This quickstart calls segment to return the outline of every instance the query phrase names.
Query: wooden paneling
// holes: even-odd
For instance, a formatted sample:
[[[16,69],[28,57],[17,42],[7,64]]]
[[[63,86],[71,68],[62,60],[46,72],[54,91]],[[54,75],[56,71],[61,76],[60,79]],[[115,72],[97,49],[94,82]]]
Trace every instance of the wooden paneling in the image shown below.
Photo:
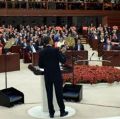
[[[120,29],[120,15],[116,16],[112,15],[114,16],[108,16],[107,21],[110,26],[114,26],[115,25],[119,26]]]
[[[6,54],[0,55],[0,73],[3,72],[5,72],[5,70],[8,71],[13,71],[20,70],[20,65],[19,54],[15,53],[7,55],[4,55]]]
[[[40,10],[32,9],[0,9],[0,16],[115,16],[113,17],[117,16],[116,17],[120,16],[120,11],[112,11],[106,10],[108,11],[102,10],[48,10],[38,9]]]
[[[77,60],[81,60],[83,61],[79,61],[78,64],[86,64],[87,66],[88,62],[85,61],[84,63],[83,60],[87,60],[88,58],[88,51],[67,51],[65,55],[66,55],[66,61],[67,59],[66,64],[67,65],[72,65],[72,60],[77,61]],[[32,64],[33,66],[37,66],[38,64],[39,57],[39,53],[33,53],[32,56]],[[74,58],[75,58],[75,59],[74,60]]]
[[[112,51],[103,51],[103,60],[107,60],[111,62],[102,62],[103,64],[103,66],[120,66],[120,59],[119,61],[120,57],[120,51],[118,50],[119,51],[115,50],[110,50]]]

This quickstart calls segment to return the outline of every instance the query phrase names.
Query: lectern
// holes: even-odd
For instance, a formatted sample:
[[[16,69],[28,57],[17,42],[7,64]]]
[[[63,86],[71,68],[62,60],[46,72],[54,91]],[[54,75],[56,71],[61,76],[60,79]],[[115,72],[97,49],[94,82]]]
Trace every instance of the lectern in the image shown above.
[[[38,106],[36,106],[30,109],[28,112],[31,116],[38,118],[48,118],[49,116],[48,108],[47,99],[46,91],[45,87],[44,76],[44,70],[41,69],[37,66],[29,65],[28,68],[36,75],[41,75],[41,80],[40,78],[41,84],[40,82],[42,90],[40,91],[42,91],[42,95],[39,96],[42,96],[43,102],[42,100],[42,105]],[[55,94],[54,87],[53,88],[53,103],[55,110],[55,117],[59,117],[60,116],[59,107],[58,107]],[[66,105],[65,110],[69,112],[69,115],[67,117],[71,116],[75,114],[75,110],[70,107],[67,107]],[[67,70],[72,71],[71,70],[71,68],[68,68],[68,70],[66,68],[65,67],[64,72],[69,71]]]
[[[42,108],[43,112],[48,112],[48,106],[47,97],[45,85],[45,83],[44,79],[45,81],[44,76],[44,69],[42,69],[37,66],[29,65],[28,68],[36,75],[41,75],[41,80],[40,78],[42,90],[41,94],[42,92],[42,101],[43,101],[42,106],[43,110]],[[53,85],[53,104],[56,111],[58,111],[59,110],[56,98],[55,94],[55,90]]]
[[[12,87],[8,88],[7,85],[7,74],[8,68],[7,67],[9,66],[8,59],[9,53],[8,55],[6,51],[3,58],[4,58],[4,65],[3,63],[4,67],[5,71],[4,70],[5,74],[5,89],[1,90],[0,91],[0,104],[1,106],[10,107],[15,106],[13,105],[24,103],[24,94],[20,91]],[[6,49],[8,49],[13,45],[14,41],[14,39],[11,39],[5,46]],[[17,64],[16,63],[15,61],[13,65]]]
[[[41,79],[39,80],[41,80],[42,94],[43,104],[42,102],[43,112],[50,112],[48,110],[48,106],[47,97],[46,90],[45,86],[44,75],[41,75]],[[55,89],[53,85],[53,103],[55,111],[59,111],[59,109],[56,98],[55,93]]]

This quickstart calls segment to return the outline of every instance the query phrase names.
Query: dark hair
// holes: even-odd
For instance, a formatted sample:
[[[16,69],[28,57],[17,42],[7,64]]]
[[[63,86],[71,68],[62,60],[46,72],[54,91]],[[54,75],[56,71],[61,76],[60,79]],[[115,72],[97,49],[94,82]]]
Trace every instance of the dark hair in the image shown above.
[[[50,37],[46,36],[43,37],[43,42],[46,47],[47,43],[48,45],[50,41]]]

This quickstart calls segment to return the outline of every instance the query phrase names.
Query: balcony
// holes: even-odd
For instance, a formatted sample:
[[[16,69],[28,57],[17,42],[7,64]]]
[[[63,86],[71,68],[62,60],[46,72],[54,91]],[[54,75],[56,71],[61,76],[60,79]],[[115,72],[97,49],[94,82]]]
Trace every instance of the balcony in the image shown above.
[[[79,0],[74,1],[69,0],[69,2],[66,2],[66,0],[46,0],[26,1],[20,0],[22,1],[17,1],[3,0],[5,1],[0,1],[0,16],[82,16],[86,15],[88,16],[103,15],[107,15],[116,14],[116,15],[120,14],[119,9],[120,11],[120,3],[102,2],[85,2],[81,0],[77,1]]]

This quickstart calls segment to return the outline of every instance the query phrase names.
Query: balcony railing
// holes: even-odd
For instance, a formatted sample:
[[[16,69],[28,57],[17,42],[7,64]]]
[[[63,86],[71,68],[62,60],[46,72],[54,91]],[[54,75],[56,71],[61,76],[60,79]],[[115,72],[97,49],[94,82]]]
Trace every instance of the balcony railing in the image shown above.
[[[16,9],[14,8],[19,9],[38,9],[53,10],[120,10],[120,3],[103,2],[102,3],[100,2],[86,2],[82,1],[70,2],[62,1],[62,0],[58,2],[56,1],[45,0],[41,1],[36,0],[36,2],[34,1],[26,1],[20,0],[22,1],[15,1],[17,0],[13,1],[5,0],[4,1],[0,1],[0,9]]]

